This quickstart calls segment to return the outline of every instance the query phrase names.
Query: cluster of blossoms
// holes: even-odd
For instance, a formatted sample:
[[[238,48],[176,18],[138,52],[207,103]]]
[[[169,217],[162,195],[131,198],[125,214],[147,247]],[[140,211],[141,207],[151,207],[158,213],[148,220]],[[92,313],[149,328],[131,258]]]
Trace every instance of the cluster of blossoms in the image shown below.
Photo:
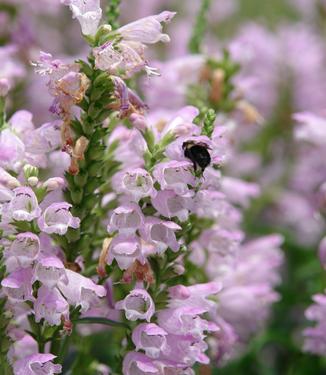
[[[80,256],[72,259],[70,244],[84,234],[87,216],[75,217],[70,211],[72,204],[65,202],[56,202],[62,188],[71,189],[71,178],[66,186],[62,177],[53,177],[44,182],[38,181],[38,168],[48,168],[54,153],[64,164],[64,168],[58,168],[60,175],[66,170],[82,188],[85,165],[88,156],[92,157],[92,133],[86,128],[91,120],[81,113],[80,120],[75,119],[77,105],[83,112],[97,93],[86,94],[96,86],[92,73],[85,71],[85,64],[64,62],[43,52],[35,64],[36,72],[48,78],[47,88],[54,101],[49,109],[58,118],[34,130],[31,114],[23,111],[16,113],[4,126],[1,133],[2,154],[1,159],[2,208],[1,213],[2,244],[6,274],[1,283],[3,295],[7,297],[6,308],[20,325],[8,328],[7,334],[15,341],[9,354],[15,373],[60,373],[61,365],[53,363],[56,353],[44,354],[45,344],[53,339],[49,332],[60,338],[74,330],[70,317],[79,316],[101,318],[109,316],[111,309],[123,310],[132,328],[131,341],[134,347],[126,346],[122,367],[122,373],[192,374],[195,363],[209,364],[207,336],[211,337],[210,350],[219,362],[232,356],[237,345],[244,344],[268,317],[268,306],[278,298],[272,287],[279,281],[278,270],[282,258],[278,248],[281,242],[280,237],[270,237],[241,245],[244,235],[239,228],[242,212],[231,203],[246,205],[250,198],[259,194],[258,186],[222,176],[219,170],[228,152],[227,126],[218,123],[200,126],[193,122],[200,112],[194,107],[185,107],[167,120],[155,113],[145,115],[146,106],[123,80],[144,69],[149,75],[158,74],[144,58],[145,45],[170,40],[163,32],[161,23],[170,21],[175,13],[166,12],[139,20],[115,30],[106,24],[98,28],[102,12],[97,1],[64,1],[71,9],[92,46],[93,70],[106,72],[101,77],[109,82],[112,91],[103,94],[110,98],[104,113],[107,118],[111,112],[130,121],[132,130],[119,125],[108,138],[108,148],[113,147],[113,157],[118,163],[119,169],[112,177],[112,191],[102,198],[116,206],[109,214],[108,233],[101,252],[86,256],[88,249],[82,249]],[[103,281],[110,272],[111,280],[129,285],[127,294],[115,286],[108,289],[110,304],[103,303],[107,290],[89,278],[81,274],[90,268],[86,261],[98,262],[97,272]],[[258,259],[263,264],[262,252],[269,253],[264,271],[252,278],[252,270]],[[70,190],[71,201],[78,204],[72,210],[78,213],[78,205],[82,203],[82,197]],[[112,291],[123,298],[114,305],[112,301]],[[81,124],[83,135],[76,134],[76,123]],[[88,116],[96,116],[97,112],[91,113],[89,105]],[[28,342],[26,348],[21,351],[21,345]]]
[[[252,197],[259,195],[259,186],[233,178],[222,176],[219,168],[225,161],[230,150],[228,135],[228,126],[217,123],[210,137],[201,134],[204,130],[193,122],[200,112],[194,107],[188,105],[175,114],[153,111],[146,116],[134,114],[130,117],[134,128],[117,127],[109,139],[110,144],[120,140],[115,156],[123,168],[113,177],[112,184],[120,205],[111,212],[107,229],[111,235],[104,246],[99,267],[100,272],[104,272],[106,264],[118,266],[123,272],[122,279],[128,284],[135,278],[136,286],[124,300],[117,303],[118,307],[124,310],[127,320],[148,320],[134,328],[132,339],[137,350],[144,350],[145,354],[131,352],[125,357],[124,364],[125,373],[132,374],[132,369],[137,368],[138,372],[147,366],[155,373],[160,374],[161,368],[172,367],[189,370],[196,362],[207,364],[208,359],[204,352],[209,348],[204,340],[209,332],[210,349],[217,362],[221,363],[235,355],[264,323],[269,315],[269,306],[279,298],[272,288],[280,282],[279,269],[283,258],[280,249],[282,238],[276,234],[241,244],[245,236],[240,229],[242,207],[247,205]],[[205,159],[190,159],[186,149],[203,148],[209,155],[209,162],[205,163]],[[167,302],[167,308],[155,311],[155,299]],[[158,255],[159,269],[153,263],[153,255]],[[174,280],[186,283],[169,287]],[[209,317],[208,321],[202,318],[202,313]],[[151,323],[152,317],[158,324]]]
[[[324,168],[318,169],[320,155],[325,151],[326,139],[326,122],[323,117],[307,112],[294,114],[294,118],[299,124],[295,131],[295,135],[305,154],[311,160],[300,166],[305,169],[306,163],[315,166],[316,174],[310,174],[311,178],[310,183],[305,188],[300,191],[310,208],[321,218],[325,217],[326,185],[326,176]],[[315,304],[308,308],[305,313],[307,319],[317,322],[316,326],[305,329],[303,334],[305,338],[304,350],[321,355],[325,355],[326,351],[326,323],[325,304],[326,298],[325,293],[312,296]],[[326,249],[326,241],[324,237],[319,244],[319,257],[322,268],[326,269],[325,259]]]
[[[230,130],[237,134],[232,137],[234,152],[227,165],[230,175],[248,178],[261,181],[262,199],[272,197],[273,205],[265,205],[263,219],[271,225],[285,232],[299,245],[316,247],[321,240],[319,254],[323,266],[325,247],[323,237],[325,233],[325,141],[325,123],[324,116],[325,104],[324,86],[326,52],[321,32],[309,22],[324,15],[324,2],[292,0],[292,4],[303,12],[305,20],[291,24],[284,24],[273,32],[260,24],[252,22],[243,26],[238,34],[230,43],[229,50],[233,60],[241,64],[240,73],[233,78],[237,89],[234,98],[240,98],[237,107],[245,113],[247,119],[259,119],[252,106],[242,100],[242,96],[256,107],[271,124],[267,130],[256,127],[237,126]],[[210,105],[220,108],[221,102],[221,94],[227,84],[225,71],[218,69],[209,71],[205,57],[201,55],[186,55],[158,64],[162,72],[162,78],[152,82],[158,95],[152,95],[151,87],[145,87],[146,99],[151,106],[160,109],[164,106],[166,111],[177,106],[182,105],[189,100],[189,87],[195,85],[195,101],[203,96],[200,88],[209,78],[212,91],[208,98]],[[304,350],[325,356],[324,333],[323,294],[318,294],[313,298],[317,304],[307,310],[307,318],[317,322],[316,328],[310,328],[304,331],[305,341]],[[263,144],[252,153],[252,143],[257,147],[257,142],[251,141],[256,138]],[[216,49],[215,45],[207,42],[207,50]],[[302,58],[297,59],[302,50],[308,51]],[[244,121],[236,114],[237,123]],[[275,117],[275,113],[281,112],[280,118]],[[298,113],[293,116],[288,115],[293,111]]]
[[[71,205],[65,202],[56,202],[64,182],[63,177],[52,177],[43,182],[38,179],[38,167],[44,167],[47,162],[47,154],[57,148],[60,143],[60,129],[56,121],[50,124],[46,124],[34,130],[31,121],[31,114],[22,111],[15,114],[1,132],[1,152],[0,164],[1,220],[1,247],[7,275],[1,281],[2,295],[7,297],[6,310],[13,320],[13,324],[8,329],[7,333],[14,342],[9,352],[8,357],[16,374],[60,373],[61,366],[50,361],[56,357],[51,354],[38,353],[38,348],[46,343],[36,342],[39,338],[25,332],[32,332],[33,323],[46,322],[47,327],[64,326],[68,335],[70,327],[70,308],[81,307],[81,311],[85,312],[92,306],[98,304],[98,297],[103,297],[106,293],[105,287],[96,284],[91,280],[74,271],[72,266],[67,263],[63,251],[52,242],[51,235],[64,236],[70,228],[78,228],[81,221],[70,213]]]

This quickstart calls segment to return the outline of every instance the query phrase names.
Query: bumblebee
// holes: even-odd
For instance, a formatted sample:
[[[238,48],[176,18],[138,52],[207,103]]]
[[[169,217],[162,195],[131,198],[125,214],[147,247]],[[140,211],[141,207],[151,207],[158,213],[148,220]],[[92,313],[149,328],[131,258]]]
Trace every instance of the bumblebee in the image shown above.
[[[197,168],[201,168],[201,169],[203,173],[205,169],[211,162],[211,157],[209,151],[208,153],[209,146],[203,142],[202,142],[187,141],[183,143],[182,147],[184,151],[184,156],[189,159],[193,162],[194,169],[196,172]]]

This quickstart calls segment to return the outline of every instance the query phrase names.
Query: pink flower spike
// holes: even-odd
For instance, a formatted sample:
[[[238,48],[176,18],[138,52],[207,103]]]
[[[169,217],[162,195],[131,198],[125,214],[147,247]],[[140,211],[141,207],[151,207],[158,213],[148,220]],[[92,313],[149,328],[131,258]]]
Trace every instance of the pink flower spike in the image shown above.
[[[64,235],[67,231],[69,227],[76,229],[78,228],[80,223],[80,219],[76,217],[73,217],[69,210],[72,205],[65,202],[59,203],[54,203],[47,207],[38,221],[38,225],[43,232],[51,234],[55,233],[60,235]]]
[[[147,320],[149,322],[155,311],[154,303],[151,297],[146,290],[142,289],[133,289],[125,298],[125,299],[116,303],[116,309],[125,311],[126,318],[131,321],[135,321],[139,319],[143,320]]]
[[[57,364],[53,364],[51,361],[57,357],[51,354],[37,353],[38,354],[33,354],[23,358],[23,359],[17,361],[13,366],[15,375],[47,375],[60,374],[62,369],[61,365]]]

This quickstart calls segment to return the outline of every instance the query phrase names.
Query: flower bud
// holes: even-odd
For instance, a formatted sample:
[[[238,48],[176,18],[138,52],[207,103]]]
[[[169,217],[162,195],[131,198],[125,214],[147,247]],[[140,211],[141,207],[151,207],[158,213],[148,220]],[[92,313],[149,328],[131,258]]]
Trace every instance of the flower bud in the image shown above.
[[[184,274],[185,270],[185,267],[184,266],[180,264],[176,264],[173,269],[174,271],[177,275],[181,275]]]
[[[33,176],[32,176],[27,179],[28,185],[33,186],[31,187],[35,187],[38,183],[39,181],[37,177]]]
[[[33,166],[29,164],[26,164],[23,168],[25,178],[28,180],[31,177],[38,177],[39,172],[37,167]]]
[[[0,184],[1,184],[10,189],[13,189],[18,187],[21,185],[19,181],[14,177],[3,169],[1,167],[0,170]]]
[[[134,127],[138,129],[140,132],[145,131],[147,127],[147,123],[144,116],[141,115],[137,113],[132,113],[129,118],[129,119]]]
[[[59,177],[53,177],[55,178],[50,178],[43,183],[43,186],[48,192],[59,189],[63,187],[64,187],[65,183],[63,178]]]

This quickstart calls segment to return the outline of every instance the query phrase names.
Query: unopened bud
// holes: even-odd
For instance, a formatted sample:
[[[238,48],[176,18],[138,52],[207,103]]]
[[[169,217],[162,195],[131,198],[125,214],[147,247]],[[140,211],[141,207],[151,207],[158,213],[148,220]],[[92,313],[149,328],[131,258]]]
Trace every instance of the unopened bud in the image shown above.
[[[184,274],[185,270],[185,267],[184,266],[180,264],[176,264],[173,269],[174,271],[177,275],[181,275]]]
[[[8,80],[6,78],[2,78],[1,80],[0,78],[0,97],[4,97],[7,96],[8,93],[10,89],[10,85]]]
[[[65,183],[63,178],[59,177],[53,177],[55,178],[50,178],[44,182],[43,186],[48,192],[59,189],[63,187],[64,187]]]
[[[37,167],[27,164],[23,167],[23,169],[25,178],[28,180],[31,177],[38,177],[39,171]]]
[[[10,189],[13,189],[17,187],[21,186],[20,182],[14,177],[4,170],[5,169],[0,168],[0,184],[1,184]]]
[[[38,177],[32,176],[28,178],[27,181],[28,185],[32,186],[30,187],[35,187],[38,183],[39,182]]]
[[[138,129],[140,131],[145,131],[147,127],[147,123],[144,116],[137,113],[132,113],[129,118],[129,119],[134,127]]]

